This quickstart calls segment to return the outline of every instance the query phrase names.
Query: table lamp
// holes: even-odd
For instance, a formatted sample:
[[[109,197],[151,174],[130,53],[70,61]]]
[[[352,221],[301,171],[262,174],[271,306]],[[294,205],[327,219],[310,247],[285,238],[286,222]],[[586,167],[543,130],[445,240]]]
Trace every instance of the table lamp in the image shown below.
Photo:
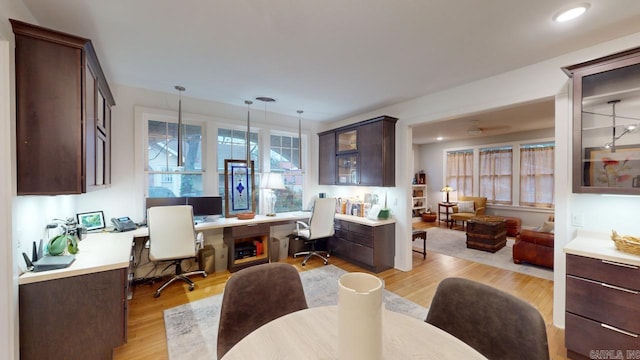
[[[450,203],[449,193],[453,191],[454,191],[454,189],[448,185],[447,185],[441,189],[441,192],[446,192],[446,203]]]
[[[261,188],[269,190],[270,196],[269,201],[268,199],[269,208],[266,215],[269,216],[275,216],[275,205],[277,198],[274,190],[279,189],[285,189],[282,175],[279,173],[274,173],[273,172],[264,174],[262,180],[261,184]]]

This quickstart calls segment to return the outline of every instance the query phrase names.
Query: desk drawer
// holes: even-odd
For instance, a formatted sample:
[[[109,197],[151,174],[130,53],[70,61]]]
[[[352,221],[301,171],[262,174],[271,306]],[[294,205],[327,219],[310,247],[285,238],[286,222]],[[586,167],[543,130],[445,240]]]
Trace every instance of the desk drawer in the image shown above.
[[[611,285],[604,283],[580,278],[569,275],[566,279],[566,311],[597,321],[602,322],[633,333],[640,334],[640,297],[637,291]]]
[[[640,270],[638,266],[615,263],[604,260],[569,254],[566,257],[566,271],[568,275],[573,275],[584,278],[590,279],[633,290],[640,290]]]
[[[235,238],[247,237],[254,236],[269,235],[270,231],[270,225],[266,223],[261,224],[251,224],[239,226],[234,226],[225,228],[225,232],[230,231],[231,236]]]
[[[629,351],[637,351],[640,347],[640,339],[637,335],[632,333],[626,334],[611,328],[606,324],[587,319],[570,313],[566,313],[565,345],[567,349],[583,355],[589,358],[595,358],[590,356],[593,352],[601,350],[607,350],[622,351],[624,356]]]

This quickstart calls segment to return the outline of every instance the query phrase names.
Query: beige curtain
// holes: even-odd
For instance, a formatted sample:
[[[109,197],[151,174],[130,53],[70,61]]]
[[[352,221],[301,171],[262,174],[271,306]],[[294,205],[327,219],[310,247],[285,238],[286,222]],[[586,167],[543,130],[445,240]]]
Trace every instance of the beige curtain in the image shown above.
[[[554,203],[554,145],[545,145],[547,146],[527,147],[520,148],[520,205],[548,208],[552,208]]]
[[[497,149],[481,149],[479,153],[480,169],[480,176],[479,180],[480,184],[480,196],[486,197],[488,203],[499,204],[512,204],[512,148],[499,148]]]
[[[457,196],[469,196],[473,195],[473,153],[470,149],[469,151],[463,151],[447,152],[447,183],[444,185],[449,185],[457,192]]]

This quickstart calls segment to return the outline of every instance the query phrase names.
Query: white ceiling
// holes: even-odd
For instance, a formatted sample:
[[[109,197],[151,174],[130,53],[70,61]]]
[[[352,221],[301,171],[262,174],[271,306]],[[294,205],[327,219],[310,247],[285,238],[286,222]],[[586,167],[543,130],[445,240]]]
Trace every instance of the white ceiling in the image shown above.
[[[244,106],[244,100],[262,96],[275,97],[277,102],[268,105],[268,110],[297,117],[296,110],[304,110],[303,118],[320,121],[334,121],[504,72],[628,34],[640,32],[640,1],[622,0],[590,0],[591,8],[583,17],[571,23],[557,24],[550,20],[557,10],[576,1],[555,0],[252,0],[23,0],[41,25],[92,39],[109,82],[173,93],[175,85],[186,86],[185,96]]]

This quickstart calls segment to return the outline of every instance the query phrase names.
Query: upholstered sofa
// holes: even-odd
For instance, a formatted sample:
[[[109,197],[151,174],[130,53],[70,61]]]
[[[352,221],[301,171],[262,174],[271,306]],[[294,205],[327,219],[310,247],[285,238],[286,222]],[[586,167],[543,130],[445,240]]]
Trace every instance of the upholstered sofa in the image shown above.
[[[550,268],[554,268],[554,233],[527,229],[523,229],[517,237],[513,247],[513,262],[517,264],[525,262]]]
[[[485,197],[461,196],[458,199],[458,205],[452,207],[452,213],[450,216],[450,222],[449,227],[452,228],[459,221],[461,221],[463,225],[471,218],[478,215],[484,215],[486,206],[487,198]],[[462,202],[470,202],[471,200],[473,203],[473,208],[464,209],[461,205]]]

